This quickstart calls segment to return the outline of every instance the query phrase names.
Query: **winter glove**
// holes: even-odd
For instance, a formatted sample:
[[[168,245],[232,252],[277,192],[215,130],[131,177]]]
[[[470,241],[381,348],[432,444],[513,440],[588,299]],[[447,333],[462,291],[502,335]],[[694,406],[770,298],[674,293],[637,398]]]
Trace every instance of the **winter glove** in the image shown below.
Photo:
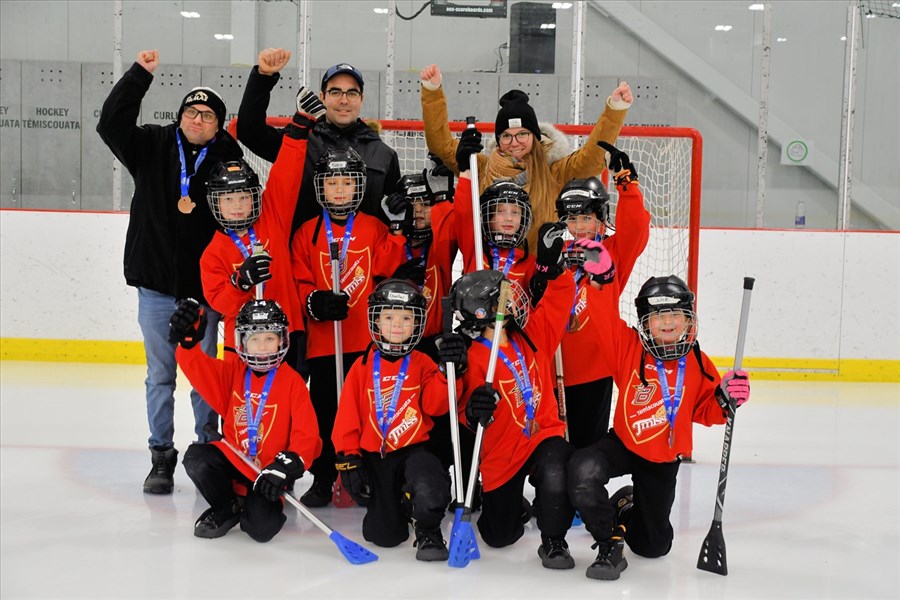
[[[304,113],[310,115],[313,119],[317,119],[326,113],[326,109],[320,98],[312,91],[301,85],[296,97],[296,108],[298,113]]]
[[[564,264],[562,250],[564,244],[563,235],[566,230],[566,223],[557,222],[553,223],[543,223],[540,227],[538,235],[538,244],[536,260],[536,271],[549,280],[555,279],[563,272]]]
[[[615,266],[609,253],[601,242],[585,238],[580,238],[573,243],[584,250],[584,262],[583,267],[584,271],[590,274],[591,280],[601,285],[604,285],[613,281],[616,273]]]
[[[428,157],[433,166],[430,170],[426,167],[424,174],[434,195],[434,202],[436,203],[448,200],[452,203],[455,190],[454,181],[455,177],[452,171],[433,153],[429,153]]]
[[[628,155],[611,144],[603,141],[598,141],[597,144],[611,154],[608,166],[614,177],[617,186],[622,186],[622,190],[627,190],[628,184],[633,181],[638,181],[638,175],[635,168],[629,159]]]
[[[425,275],[425,266],[421,256],[410,260],[400,265],[395,271],[392,276],[393,278],[409,280],[416,284],[420,288],[424,285]]]
[[[403,194],[399,192],[395,192],[385,197],[382,201],[382,209],[389,221],[389,230],[393,233],[401,233],[407,236],[412,229],[413,221],[413,213],[412,206],[408,198]]]
[[[195,299],[189,298],[177,301],[175,313],[170,318],[168,339],[170,343],[179,343],[186,349],[194,348],[204,337],[208,319],[205,309]]]
[[[243,291],[249,291],[256,285],[272,278],[270,270],[270,264],[273,258],[265,253],[252,255],[246,258],[237,271],[232,274],[231,282],[234,286]]]
[[[479,423],[486,427],[493,421],[493,413],[500,398],[499,393],[493,388],[491,384],[486,383],[474,389],[465,408],[465,414],[470,427],[474,427]]]
[[[318,321],[340,321],[347,318],[349,309],[349,295],[342,291],[336,294],[329,290],[315,290],[307,296],[306,308],[310,317]]]
[[[446,363],[454,363],[456,376],[458,377],[464,373],[467,367],[467,358],[469,346],[471,342],[470,338],[457,333],[446,333],[438,336],[435,341],[439,361],[442,372]]]
[[[285,135],[294,139],[303,140],[307,140],[310,132],[316,121],[309,115],[305,113],[299,112],[293,116],[292,122],[285,127],[284,131]]]
[[[363,505],[372,498],[372,491],[369,480],[369,474],[361,456],[356,454],[349,454],[337,453],[335,466],[340,475],[343,487],[349,492],[351,496],[358,504]]]
[[[482,133],[473,128],[463,130],[458,144],[455,157],[460,172],[468,171],[470,162],[469,157],[474,154],[480,153],[483,149],[482,140]]]
[[[731,405],[736,409],[745,403],[749,400],[750,392],[749,375],[744,370],[729,370],[722,379],[720,386],[717,390],[716,398],[720,406],[727,411]]]
[[[277,501],[286,490],[299,478],[303,475],[305,469],[302,460],[295,452],[285,450],[277,454],[273,462],[261,470],[254,483],[253,490],[271,502]]]

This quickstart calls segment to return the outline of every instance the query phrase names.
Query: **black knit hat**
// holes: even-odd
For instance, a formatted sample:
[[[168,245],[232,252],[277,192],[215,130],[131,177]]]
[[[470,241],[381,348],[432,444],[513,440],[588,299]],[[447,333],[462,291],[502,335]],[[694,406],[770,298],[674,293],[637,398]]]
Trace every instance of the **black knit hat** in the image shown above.
[[[499,137],[506,129],[520,127],[527,129],[533,133],[537,140],[541,140],[541,132],[533,109],[528,102],[529,96],[521,90],[511,90],[502,96],[499,102],[501,107],[497,115],[495,125],[495,135],[499,144]]]
[[[195,87],[184,98],[178,112],[177,121],[179,124],[185,107],[201,104],[205,105],[212,109],[217,116],[219,129],[225,128],[226,108],[224,101],[220,95],[212,89],[207,87]]]

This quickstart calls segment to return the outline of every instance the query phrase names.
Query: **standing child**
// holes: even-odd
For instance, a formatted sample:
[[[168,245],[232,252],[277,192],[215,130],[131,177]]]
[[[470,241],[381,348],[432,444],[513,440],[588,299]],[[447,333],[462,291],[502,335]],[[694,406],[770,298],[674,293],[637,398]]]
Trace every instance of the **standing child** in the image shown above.
[[[295,235],[291,247],[293,274],[307,317],[307,362],[311,371],[310,393],[323,439],[322,456],[313,469],[314,482],[300,500],[309,507],[322,507],[330,502],[336,474],[334,449],[331,437],[338,402],[335,329],[333,321],[342,321],[343,378],[350,367],[363,353],[371,340],[368,334],[365,300],[374,288],[373,277],[389,277],[403,261],[405,237],[390,235],[387,226],[376,218],[358,211],[366,184],[366,166],[354,149],[328,149],[316,165],[314,179],[317,200],[322,210],[318,218],[304,223]],[[332,290],[332,265],[330,249],[332,243],[339,244],[339,270],[340,290]]]
[[[692,452],[692,423],[707,425],[724,424],[729,403],[739,406],[749,399],[749,381],[745,371],[728,372],[721,381],[713,363],[698,347],[694,295],[680,278],[673,276],[648,278],[635,300],[640,324],[635,330],[619,317],[618,296],[611,285],[597,292],[598,315],[609,339],[601,347],[600,359],[609,366],[620,393],[615,412],[613,429],[600,441],[573,454],[568,465],[570,498],[596,543],[598,556],[585,573],[590,579],[615,580],[628,565],[623,555],[625,541],[636,554],[653,559],[669,553],[674,535],[669,518],[676,491],[676,478],[682,457]],[[583,267],[589,272],[603,272],[611,266],[609,256],[598,242],[580,240],[590,253]],[[620,489],[610,501],[605,486],[610,479],[631,473],[633,485]]]
[[[279,368],[288,350],[288,320],[276,302],[271,300],[253,300],[244,305],[236,319],[235,344],[239,360],[218,360],[205,355],[197,346],[203,336],[206,318],[204,309],[193,299],[180,301],[170,321],[170,341],[179,344],[175,355],[186,376],[222,418],[224,438],[263,468],[258,475],[219,441],[191,445],[185,453],[183,462],[186,472],[210,506],[194,524],[194,535],[203,538],[219,538],[240,522],[241,529],[257,542],[268,542],[279,532],[286,520],[281,496],[319,455],[321,446],[316,420],[305,382],[293,369]],[[242,488],[246,495],[238,496],[234,487]]]
[[[426,301],[415,285],[408,281],[389,279],[380,283],[368,299],[368,328],[375,346],[352,366],[343,390],[332,435],[343,485],[357,501],[368,508],[362,526],[364,538],[380,546],[393,547],[405,541],[409,535],[408,520],[412,520],[416,534],[417,561],[439,561],[448,559],[448,551],[439,527],[450,499],[450,481],[438,458],[428,450],[426,445],[432,426],[432,417],[448,412],[447,381],[430,358],[414,348],[422,337],[425,325]]]

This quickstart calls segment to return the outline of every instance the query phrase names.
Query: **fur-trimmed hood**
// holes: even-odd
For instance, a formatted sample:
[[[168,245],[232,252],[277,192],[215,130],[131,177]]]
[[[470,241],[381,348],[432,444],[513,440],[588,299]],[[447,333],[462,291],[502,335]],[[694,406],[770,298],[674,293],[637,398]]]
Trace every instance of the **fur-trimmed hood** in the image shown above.
[[[541,142],[544,146],[545,153],[547,157],[548,164],[552,164],[564,158],[572,153],[573,149],[571,144],[567,135],[561,132],[552,124],[548,122],[540,122],[539,125],[542,136]],[[484,137],[484,154],[489,155],[497,148],[496,136],[490,135]]]

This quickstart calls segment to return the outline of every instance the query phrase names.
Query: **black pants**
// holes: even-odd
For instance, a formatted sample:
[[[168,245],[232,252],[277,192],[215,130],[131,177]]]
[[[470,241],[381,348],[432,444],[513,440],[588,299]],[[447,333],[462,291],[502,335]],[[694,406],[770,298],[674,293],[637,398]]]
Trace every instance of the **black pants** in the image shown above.
[[[611,426],[609,422],[613,383],[612,376],[587,383],[565,387],[565,400],[569,440],[576,449],[588,447],[603,438]]]
[[[407,540],[409,536],[409,518],[413,520],[417,529],[428,531],[439,528],[450,500],[450,481],[446,471],[435,456],[427,450],[424,444],[418,444],[388,453],[382,459],[379,453],[363,452],[363,460],[369,474],[373,495],[368,504],[362,527],[363,536],[366,540],[383,547],[394,547]]]
[[[572,446],[561,437],[551,437],[540,443],[519,471],[508,481],[498,488],[483,493],[481,517],[476,521],[482,538],[490,547],[503,547],[515,543],[524,533],[524,526],[521,521],[523,491],[526,477],[536,491],[535,509],[538,527],[543,537],[555,539],[563,539],[571,525],[574,514],[566,489],[566,464],[573,451]]]
[[[183,465],[188,475],[215,513],[227,513],[237,497],[232,484],[236,481],[246,486],[248,491],[244,499],[240,520],[241,529],[257,542],[268,542],[280,531],[286,520],[282,501],[271,502],[252,490],[253,482],[247,479],[228,459],[219,448],[211,444],[191,444],[184,453]]]
[[[609,502],[609,496],[605,487],[610,479],[631,473],[634,487],[634,505],[626,525],[626,541],[633,552],[644,557],[653,558],[667,554],[672,547],[673,529],[669,519],[676,492],[676,480],[680,462],[656,463],[648,461],[628,450],[611,429],[604,438],[590,447],[575,451],[568,463],[570,501],[578,511],[587,529],[597,541],[608,539],[614,526],[615,509]]]
[[[331,437],[336,415],[338,399],[336,381],[336,370],[335,356],[329,356],[306,359],[311,375],[309,387],[311,400],[316,414],[319,431],[323,446],[321,454],[313,463],[309,470],[314,475],[315,479],[330,483],[335,481],[337,472],[335,468],[335,451]],[[344,376],[363,353],[343,353]]]

